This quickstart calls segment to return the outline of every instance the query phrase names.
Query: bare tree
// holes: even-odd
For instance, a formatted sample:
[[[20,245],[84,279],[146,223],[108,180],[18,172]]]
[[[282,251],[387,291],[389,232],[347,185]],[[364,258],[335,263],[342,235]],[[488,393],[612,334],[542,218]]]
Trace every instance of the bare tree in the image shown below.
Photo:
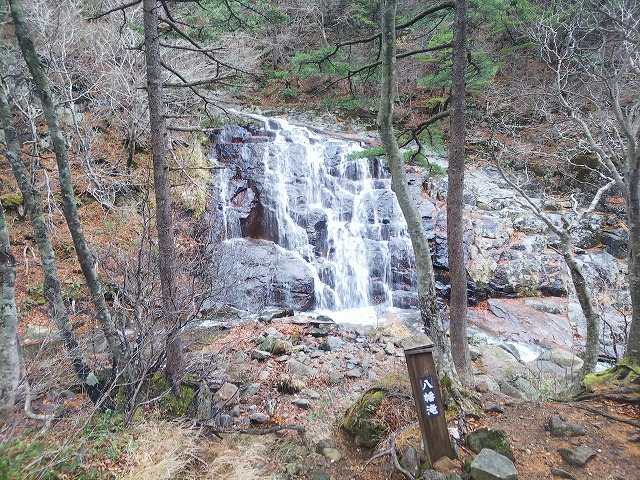
[[[541,54],[553,77],[548,89],[553,99],[574,123],[580,136],[580,143],[584,150],[595,156],[603,173],[614,180],[626,203],[628,234],[628,272],[632,311],[631,324],[625,356],[640,358],[640,99],[637,94],[640,85],[640,4],[631,0],[597,2],[590,0],[584,0],[553,12],[528,32],[541,44]]]
[[[585,350],[583,358],[584,364],[581,372],[583,376],[594,372],[598,359],[599,334],[601,319],[593,301],[593,292],[590,293],[582,267],[575,257],[575,248],[571,232],[578,227],[587,216],[593,212],[603,196],[614,184],[612,180],[598,190],[587,208],[579,211],[577,200],[573,197],[572,219],[563,218],[563,226],[557,225],[531,198],[525,191],[524,188],[506,174],[501,164],[502,152],[495,156],[495,163],[504,180],[520,195],[514,199],[522,206],[526,208],[546,224],[550,231],[557,235],[560,240],[560,252],[569,270],[579,303],[587,322],[587,334]]]
[[[465,160],[465,114],[467,47],[467,18],[468,0],[456,0],[454,10],[453,69],[450,112],[450,128],[447,200],[447,238],[448,260],[451,287],[450,304],[450,327],[452,355],[459,377],[465,386],[473,385],[473,374],[467,337],[467,277],[464,254],[464,204],[463,199]]]
[[[17,325],[18,321],[14,290],[16,274],[15,261],[10,248],[9,236],[2,203],[0,201],[0,427],[4,423],[14,404],[16,391],[19,380],[19,359]]]
[[[42,103],[44,117],[48,127],[58,167],[59,180],[62,193],[63,212],[74,243],[76,254],[89,289],[97,318],[108,341],[111,353],[119,373],[125,373],[128,366],[126,342],[124,336],[120,336],[117,332],[106,303],[100,281],[98,277],[94,263],[94,259],[86,241],[78,215],[72,180],[71,171],[65,139],[60,126],[49,81],[33,44],[20,0],[9,0],[10,9],[14,24],[15,36],[22,52],[23,57],[31,74]]]
[[[31,183],[21,156],[21,151],[13,123],[12,116],[4,91],[0,87],[0,128],[4,131],[6,147],[5,155],[8,159],[23,197],[23,203],[26,208],[33,227],[40,255],[44,275],[43,294],[50,308],[52,318],[59,331],[68,352],[71,358],[74,370],[94,404],[102,400],[104,389],[100,382],[86,362],[82,351],[76,339],[63,298],[54,252],[42,209],[40,195]]]

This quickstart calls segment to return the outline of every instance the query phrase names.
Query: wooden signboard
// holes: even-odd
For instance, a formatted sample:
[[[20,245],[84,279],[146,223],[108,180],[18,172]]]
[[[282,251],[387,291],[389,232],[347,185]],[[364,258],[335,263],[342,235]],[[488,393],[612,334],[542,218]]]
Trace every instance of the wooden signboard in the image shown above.
[[[431,465],[443,456],[454,458],[449,434],[446,423],[438,381],[438,377],[433,356],[434,343],[428,337],[426,341],[406,347],[404,351],[413,394],[418,414],[424,448]]]

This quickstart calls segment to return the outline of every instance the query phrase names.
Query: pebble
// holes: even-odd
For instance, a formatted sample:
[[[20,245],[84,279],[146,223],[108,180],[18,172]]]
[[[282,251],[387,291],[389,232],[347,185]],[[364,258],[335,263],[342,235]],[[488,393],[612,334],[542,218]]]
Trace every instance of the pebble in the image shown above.
[[[311,409],[312,405],[310,401],[306,399],[294,399],[292,403],[298,407],[304,409]]]
[[[324,456],[329,459],[332,463],[336,462],[342,459],[342,455],[338,449],[327,447],[322,450],[323,457]]]
[[[250,416],[250,421],[251,423],[260,424],[266,424],[269,420],[269,416],[265,414],[260,412],[256,412]]]
[[[312,399],[320,399],[321,397],[321,395],[317,392],[313,390],[309,389],[303,389],[301,393]]]

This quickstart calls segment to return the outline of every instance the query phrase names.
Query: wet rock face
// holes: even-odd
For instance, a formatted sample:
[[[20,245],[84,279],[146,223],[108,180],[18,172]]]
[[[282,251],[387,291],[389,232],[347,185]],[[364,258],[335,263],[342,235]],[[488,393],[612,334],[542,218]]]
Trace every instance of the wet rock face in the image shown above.
[[[276,119],[263,119],[264,127],[223,126],[214,136],[211,157],[225,169],[217,171],[212,216],[212,237],[218,240],[243,238],[274,242],[290,253],[278,261],[258,258],[265,253],[265,246],[247,241],[242,249],[248,256],[239,265],[254,273],[239,277],[245,284],[233,293],[234,305],[248,305],[252,309],[270,305],[310,308],[340,309],[382,304],[408,309],[417,307],[417,280],[412,251],[403,217],[391,188],[391,181],[384,163],[378,159],[359,159],[349,156],[357,144],[317,134]],[[562,257],[557,252],[559,239],[550,233],[546,225],[520,204],[494,167],[487,165],[469,173],[466,178],[464,200],[467,213],[464,229],[464,249],[469,277],[468,296],[470,305],[495,297],[512,298],[538,296],[573,297],[573,287]],[[626,232],[610,216],[594,212],[574,232],[578,261],[582,263],[593,294],[607,290],[620,304],[625,302],[625,266],[616,260],[625,256]],[[412,166],[408,173],[408,185],[422,218],[423,225],[431,244],[439,294],[446,298],[449,292],[445,202],[447,187],[446,177],[429,180],[429,192],[423,190],[423,172]],[[563,216],[572,216],[571,210],[565,203],[536,199],[556,224],[562,225]],[[543,329],[566,325],[556,318],[540,314]],[[529,311],[523,320],[519,312],[515,312],[522,329],[539,323]],[[584,320],[569,312],[571,323],[580,333]],[[602,241],[609,253],[584,252]],[[552,339],[548,342],[566,347],[566,338]],[[620,323],[612,310],[608,315],[616,325]],[[281,251],[269,250],[270,254],[283,255]]]
[[[256,240],[236,239],[222,245],[220,269],[229,280],[223,300],[225,304],[243,310],[258,311],[268,305],[293,308],[300,311],[310,310],[314,305],[314,275],[302,258],[266,240]]]
[[[396,291],[404,307],[414,306],[407,293],[416,289],[411,249],[403,217],[391,188],[388,171],[380,159],[351,158],[348,154],[360,148],[356,143],[319,135],[277,119],[262,119],[264,127],[250,130],[237,126],[224,126],[214,135],[211,156],[223,168],[216,177],[214,196],[218,198],[217,207],[211,214],[213,220],[212,237],[218,241],[243,238],[273,242],[290,253],[277,252],[281,260],[260,259],[267,246],[253,242],[243,242],[241,250],[246,257],[239,265],[254,272],[243,277],[245,285],[233,289],[234,306],[245,304],[251,310],[268,305],[289,306],[301,311],[312,307],[340,309],[392,303]],[[267,274],[269,268],[276,273]]]

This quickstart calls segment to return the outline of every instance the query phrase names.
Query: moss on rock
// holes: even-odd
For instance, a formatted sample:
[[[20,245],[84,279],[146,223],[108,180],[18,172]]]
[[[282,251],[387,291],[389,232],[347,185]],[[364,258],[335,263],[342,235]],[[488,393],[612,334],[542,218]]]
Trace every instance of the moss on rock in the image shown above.
[[[345,416],[341,425],[341,428],[354,437],[357,444],[364,447],[370,448],[374,447],[383,439],[387,429],[386,425],[382,421],[376,417],[376,413],[383,400],[388,396],[389,392],[379,387],[374,387],[369,389],[350,407]]]
[[[605,393],[612,390],[623,391],[628,396],[628,400],[640,399],[640,392],[635,388],[628,387],[637,387],[640,383],[640,360],[630,357],[624,359],[616,365],[604,371],[585,376],[583,382],[585,387],[589,390],[595,393]]]
[[[163,414],[175,417],[180,417],[187,416],[194,402],[197,391],[190,385],[182,384],[180,391],[180,395],[176,397],[171,391],[167,379],[163,372],[158,372],[150,379],[149,394],[149,398],[161,397],[159,401],[160,410]],[[189,378],[189,383],[192,384],[191,378]]]
[[[411,402],[411,387],[409,379],[406,375],[394,374],[384,378],[376,385],[365,391],[347,411],[341,424],[341,428],[355,438],[356,444],[368,448],[375,447],[385,436],[390,429],[389,425],[378,413],[380,407],[386,399],[392,396],[399,398],[404,398]]]

